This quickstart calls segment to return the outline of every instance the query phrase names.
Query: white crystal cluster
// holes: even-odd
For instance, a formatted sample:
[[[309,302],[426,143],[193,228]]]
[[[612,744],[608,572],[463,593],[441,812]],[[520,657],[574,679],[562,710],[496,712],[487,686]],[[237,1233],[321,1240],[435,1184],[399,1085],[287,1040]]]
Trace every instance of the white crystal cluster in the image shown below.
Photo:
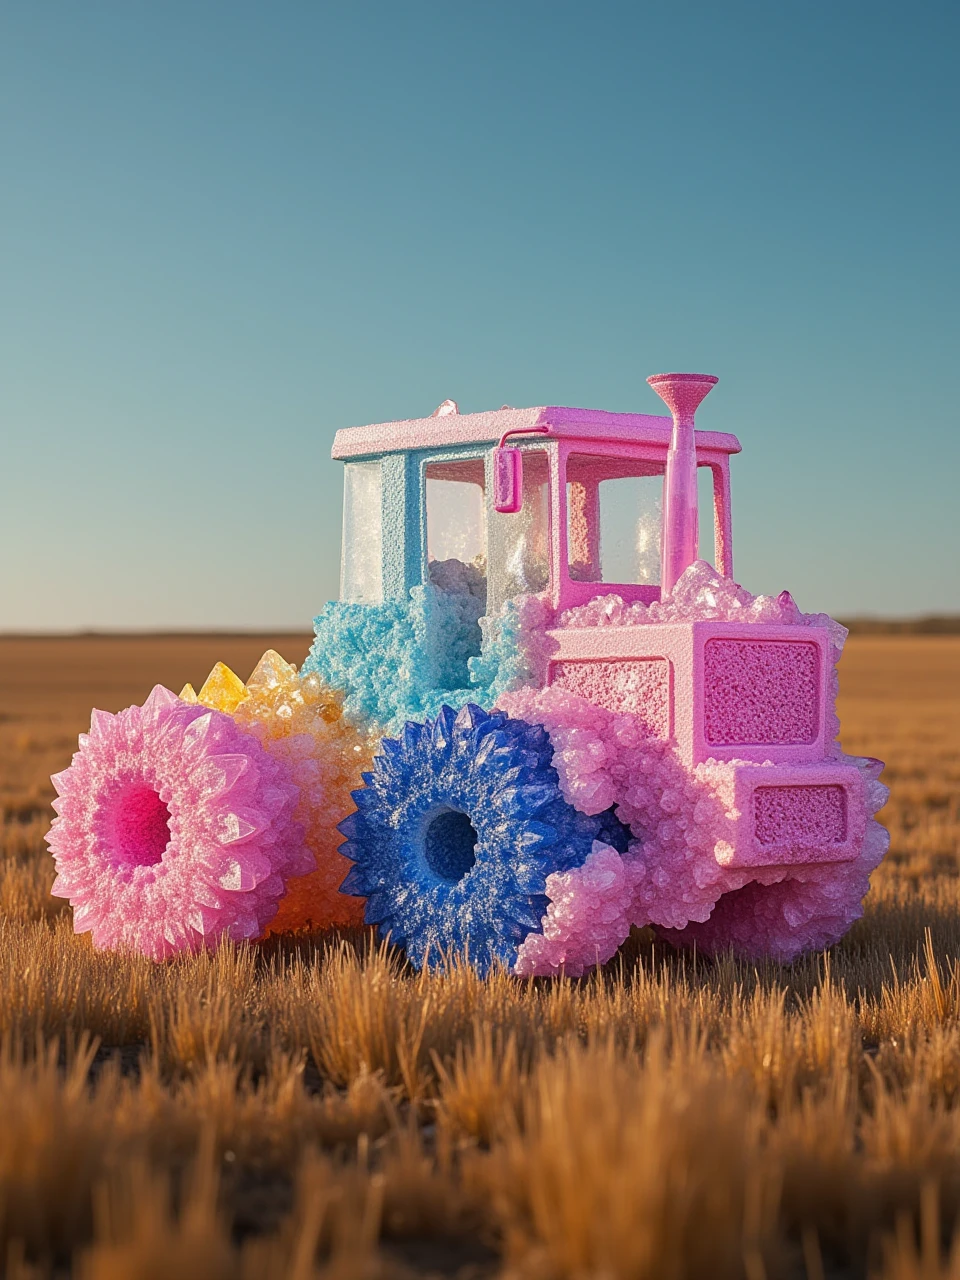
[[[848,630],[826,614],[803,614],[787,590],[776,596],[754,595],[731,579],[722,577],[713,566],[699,559],[688,567],[667,599],[646,604],[636,602],[629,604],[615,594],[599,595],[587,603],[560,614],[559,626],[588,628],[612,625],[629,626],[711,620],[744,623],[766,623],[817,626],[825,627],[830,635],[833,662],[839,659]]]

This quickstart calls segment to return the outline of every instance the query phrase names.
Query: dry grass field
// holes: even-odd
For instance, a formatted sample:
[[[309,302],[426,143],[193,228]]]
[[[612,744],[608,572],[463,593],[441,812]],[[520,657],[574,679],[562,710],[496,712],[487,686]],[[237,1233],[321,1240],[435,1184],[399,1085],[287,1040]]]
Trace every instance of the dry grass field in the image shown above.
[[[49,773],[64,768],[93,703],[112,711],[144,697],[153,683],[199,683],[218,657],[246,676],[268,644],[299,662],[307,637],[0,640],[0,1265],[11,1280],[70,1275],[88,1280],[365,1279],[430,1275],[527,1280],[873,1277],[884,1280],[960,1280],[960,636],[852,636],[841,669],[845,747],[886,758],[892,852],[876,875],[864,918],[837,949],[786,969],[676,956],[640,933],[603,973],[581,981],[478,980],[468,970],[421,978],[363,936],[306,938],[159,965],[97,953],[72,931],[68,908],[48,896]]]

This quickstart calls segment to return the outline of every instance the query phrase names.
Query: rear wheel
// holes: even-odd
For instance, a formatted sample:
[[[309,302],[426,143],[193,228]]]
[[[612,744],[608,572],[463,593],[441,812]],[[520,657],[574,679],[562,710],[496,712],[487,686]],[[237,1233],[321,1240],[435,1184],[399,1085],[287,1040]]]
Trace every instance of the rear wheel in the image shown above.
[[[862,912],[861,903],[869,885],[869,873],[852,863],[845,866],[828,865],[812,870],[805,879],[791,878],[767,885],[752,881],[721,896],[707,922],[689,924],[682,930],[656,928],[659,935],[676,947],[694,947],[703,954],[716,955],[728,950],[745,959],[791,962],[804,953],[823,950],[839,941]]]
[[[602,819],[581,814],[562,798],[549,737],[543,727],[469,705],[457,713],[445,705],[434,721],[407,724],[399,740],[385,739],[362,788],[352,793],[358,809],[339,825],[347,839],[340,851],[355,864],[343,882],[343,892],[366,897],[365,920],[405,949],[414,966],[437,965],[449,957],[466,958],[483,973],[496,963],[511,968],[524,937],[541,930],[547,907],[546,876],[582,865],[602,827]]]

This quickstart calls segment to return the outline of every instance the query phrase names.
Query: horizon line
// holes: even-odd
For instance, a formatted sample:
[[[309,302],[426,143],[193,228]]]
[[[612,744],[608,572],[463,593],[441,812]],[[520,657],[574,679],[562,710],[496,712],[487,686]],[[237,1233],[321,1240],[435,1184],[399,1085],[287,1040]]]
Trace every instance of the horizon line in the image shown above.
[[[246,629],[218,627],[202,628],[193,627],[175,628],[85,628],[70,630],[21,631],[0,630],[0,640],[30,641],[84,639],[122,640],[139,639],[264,639],[285,637],[298,638],[314,635],[312,628],[293,628],[287,627]],[[960,634],[960,613],[898,616],[863,614],[837,618],[852,634],[874,632],[925,634]]]

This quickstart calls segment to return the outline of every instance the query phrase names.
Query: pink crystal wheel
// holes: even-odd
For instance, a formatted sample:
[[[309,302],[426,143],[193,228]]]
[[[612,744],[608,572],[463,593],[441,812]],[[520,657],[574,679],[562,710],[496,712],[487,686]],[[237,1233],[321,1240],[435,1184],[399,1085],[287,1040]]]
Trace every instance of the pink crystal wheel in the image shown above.
[[[701,953],[714,956],[728,950],[746,960],[768,959],[789,964],[805,953],[823,950],[839,942],[863,912],[863,900],[869,888],[870,874],[881,861],[890,841],[887,831],[871,819],[860,857],[852,863],[796,868],[792,874],[773,880],[774,871],[758,872],[758,877],[722,894],[708,919],[702,922],[692,921],[681,929],[656,928],[659,935],[676,947],[696,947]]]
[[[241,731],[230,716],[185,702],[158,685],[142,707],[132,706],[115,715],[96,710],[70,767],[52,778],[58,795],[49,841],[58,872],[52,892],[71,901],[76,932],[89,932],[97,948],[135,950],[158,960],[176,953],[212,947],[224,936],[237,941],[260,937],[276,913],[288,879],[313,869],[313,860],[305,850],[302,827],[291,818],[299,794],[282,765],[267,754],[257,739]]]
[[[788,964],[808,952],[826,949],[838,942],[862,913],[862,900],[869,886],[868,875],[831,867],[814,879],[802,880],[791,878],[767,885],[754,880],[721,896],[708,920],[690,923],[682,930],[656,929],[659,935],[676,947],[694,947],[702,953],[713,957],[729,949],[739,958],[756,961],[767,959]]]

